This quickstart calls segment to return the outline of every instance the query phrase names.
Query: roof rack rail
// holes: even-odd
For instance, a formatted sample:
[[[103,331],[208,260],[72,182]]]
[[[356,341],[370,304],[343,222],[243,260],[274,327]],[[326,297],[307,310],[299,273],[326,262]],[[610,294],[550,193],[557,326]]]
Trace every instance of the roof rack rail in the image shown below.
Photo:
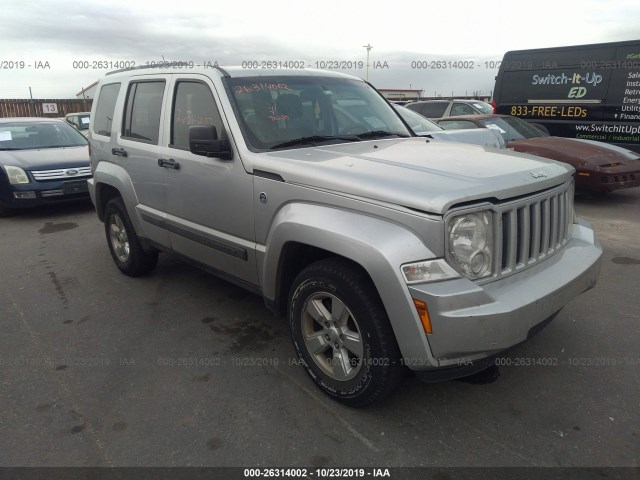
[[[117,74],[118,73],[130,71],[150,69],[165,68],[169,68],[173,66],[186,66],[187,62],[181,61],[162,60],[156,63],[148,65],[142,65],[120,69],[108,72],[105,75]],[[212,67],[220,71],[224,76],[229,77],[229,73],[221,67],[216,62]]]

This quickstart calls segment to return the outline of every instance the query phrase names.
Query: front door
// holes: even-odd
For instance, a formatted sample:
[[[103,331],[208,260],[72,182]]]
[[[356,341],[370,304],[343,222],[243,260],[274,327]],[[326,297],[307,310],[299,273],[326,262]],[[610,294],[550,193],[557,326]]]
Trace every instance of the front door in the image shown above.
[[[253,216],[253,177],[245,171],[236,152],[232,161],[192,154],[189,150],[188,131],[190,126],[215,125],[219,138],[227,131],[221,117],[211,81],[205,76],[182,78],[176,75],[171,85],[173,100],[170,119],[165,123],[169,129],[167,147],[163,148],[162,157],[167,175],[166,221],[173,250],[210,267],[254,285],[258,284],[255,256],[255,238]]]

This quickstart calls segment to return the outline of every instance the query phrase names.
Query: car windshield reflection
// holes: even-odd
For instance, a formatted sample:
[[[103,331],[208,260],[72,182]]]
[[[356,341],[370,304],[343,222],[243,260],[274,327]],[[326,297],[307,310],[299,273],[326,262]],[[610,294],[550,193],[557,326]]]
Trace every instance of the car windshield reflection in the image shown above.
[[[26,122],[16,123],[4,123],[0,125],[0,150],[18,150],[41,149],[83,146],[87,145],[87,139],[75,129],[66,123],[60,122],[41,122],[35,121],[27,123]]]
[[[496,130],[500,133],[507,142],[514,140],[549,136],[546,133],[525,121],[515,117],[493,117],[491,118],[483,119],[478,122],[484,126],[484,127]]]

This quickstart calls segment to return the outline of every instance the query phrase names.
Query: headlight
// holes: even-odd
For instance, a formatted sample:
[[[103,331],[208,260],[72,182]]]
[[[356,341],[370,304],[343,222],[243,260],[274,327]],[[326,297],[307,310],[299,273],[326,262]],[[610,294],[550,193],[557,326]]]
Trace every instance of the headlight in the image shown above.
[[[459,273],[446,263],[445,259],[436,259],[406,264],[402,265],[401,269],[406,283],[408,284],[421,283],[445,280],[460,277]]]
[[[26,173],[22,168],[14,166],[3,166],[6,172],[9,179],[9,184],[26,184],[30,183],[28,177]]]
[[[486,211],[464,214],[452,217],[448,220],[449,232],[448,252],[455,268],[466,277],[473,280],[492,275],[493,253],[493,222],[491,213]]]

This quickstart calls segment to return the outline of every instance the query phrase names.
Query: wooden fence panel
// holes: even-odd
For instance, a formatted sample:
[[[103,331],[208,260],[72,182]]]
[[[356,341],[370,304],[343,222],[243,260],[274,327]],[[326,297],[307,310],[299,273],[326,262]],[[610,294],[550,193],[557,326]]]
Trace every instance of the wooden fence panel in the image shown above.
[[[90,111],[92,104],[92,99],[36,99],[32,100],[28,99],[0,99],[0,118],[13,117],[37,117],[54,118],[63,117],[70,113]],[[45,113],[43,110],[43,104],[56,104],[58,113]]]

